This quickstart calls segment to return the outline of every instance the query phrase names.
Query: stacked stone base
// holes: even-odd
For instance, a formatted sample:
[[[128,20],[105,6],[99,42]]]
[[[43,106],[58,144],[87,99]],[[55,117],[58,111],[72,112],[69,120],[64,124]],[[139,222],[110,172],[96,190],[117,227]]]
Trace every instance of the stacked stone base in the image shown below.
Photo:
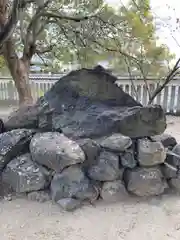
[[[166,134],[149,138],[134,139],[120,134],[116,134],[98,139],[80,139],[76,141],[69,139],[63,134],[56,132],[49,132],[39,133],[35,130],[21,129],[17,129],[1,134],[0,135],[0,162],[1,180],[3,184],[10,186],[15,193],[27,195],[28,199],[34,200],[42,202],[51,200],[59,205],[64,209],[70,211],[75,209],[86,203],[92,204],[101,199],[107,202],[116,202],[125,200],[133,195],[144,197],[161,195],[170,187],[180,192],[180,175],[179,171],[180,167],[180,147],[174,138]]]

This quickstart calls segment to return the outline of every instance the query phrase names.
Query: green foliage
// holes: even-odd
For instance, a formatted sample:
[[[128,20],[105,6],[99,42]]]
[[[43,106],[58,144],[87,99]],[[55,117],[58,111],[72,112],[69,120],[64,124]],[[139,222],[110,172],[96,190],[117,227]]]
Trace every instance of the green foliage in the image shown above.
[[[123,17],[124,23],[124,28],[126,31],[129,30],[125,38],[124,34],[119,34],[117,38],[119,43],[121,40],[121,49],[124,44],[124,48],[127,54],[132,55],[138,60],[137,62],[127,57],[123,58],[121,54],[120,56],[112,60],[112,66],[114,66],[117,71],[131,71],[132,75],[134,73],[141,75],[145,78],[147,75],[151,75],[159,77],[164,76],[167,72],[169,63],[175,56],[171,54],[167,46],[159,43],[156,34],[156,30],[150,6],[150,0],[130,0],[127,6],[122,6],[119,10],[119,16]]]
[[[130,0],[126,5],[122,5],[117,11],[105,4],[103,0],[65,0],[52,0],[45,11],[55,14],[59,14],[76,17],[83,16],[96,15],[83,21],[78,21],[68,20],[64,18],[58,18],[43,16],[37,18],[30,32],[33,38],[35,35],[36,56],[40,56],[44,65],[43,69],[46,71],[60,72],[64,64],[77,64],[82,67],[91,67],[101,61],[105,61],[109,62],[109,66],[117,72],[122,73],[136,73],[140,74],[144,77],[150,74],[158,76],[164,75],[168,69],[168,64],[174,57],[166,46],[161,44],[158,45],[158,40],[152,14],[150,7],[150,0]],[[38,7],[35,4],[27,5],[26,11],[21,13],[21,19],[14,37],[16,45],[16,49],[21,57],[25,49],[25,43],[27,42],[28,26],[32,23]],[[32,39],[28,37],[28,41],[31,43]]]
[[[2,72],[7,71],[6,67],[6,63],[4,57],[2,56],[0,56],[0,73],[4,73]]]
[[[4,56],[0,56],[0,69],[1,69],[5,67],[5,61],[3,57]]]

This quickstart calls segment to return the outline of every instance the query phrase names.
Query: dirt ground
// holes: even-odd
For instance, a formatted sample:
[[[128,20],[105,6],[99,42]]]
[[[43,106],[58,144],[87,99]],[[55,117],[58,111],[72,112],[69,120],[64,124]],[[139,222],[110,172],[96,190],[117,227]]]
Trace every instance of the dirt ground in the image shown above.
[[[72,213],[64,212],[57,206],[50,203],[40,203],[28,201],[21,199],[10,201],[4,200],[0,202],[0,239],[3,240],[91,240],[133,240],[137,239],[148,240],[169,240],[180,239],[180,196],[174,195],[163,195],[163,196],[147,200],[141,200],[132,198],[120,203],[106,205],[103,203],[99,203],[95,206],[85,206]],[[177,138],[177,140],[180,144],[180,117],[168,117],[168,127],[166,132],[170,133]]]

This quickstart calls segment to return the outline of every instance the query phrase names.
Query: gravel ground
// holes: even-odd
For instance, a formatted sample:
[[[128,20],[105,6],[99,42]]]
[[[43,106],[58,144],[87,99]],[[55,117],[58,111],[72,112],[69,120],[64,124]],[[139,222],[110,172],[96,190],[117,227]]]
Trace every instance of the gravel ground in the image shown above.
[[[6,200],[0,201],[0,239],[3,240],[83,240],[132,240],[136,239],[149,240],[180,240],[180,196],[176,195],[163,195],[163,196],[146,200],[135,198],[128,199],[126,201],[115,204],[106,205],[100,202],[95,206],[86,206],[72,213],[68,213],[63,211],[57,206],[50,203],[42,203],[32,202],[22,199],[17,199],[9,202]],[[167,117],[168,121],[168,127],[166,131],[176,137],[178,142],[180,142],[180,117]]]

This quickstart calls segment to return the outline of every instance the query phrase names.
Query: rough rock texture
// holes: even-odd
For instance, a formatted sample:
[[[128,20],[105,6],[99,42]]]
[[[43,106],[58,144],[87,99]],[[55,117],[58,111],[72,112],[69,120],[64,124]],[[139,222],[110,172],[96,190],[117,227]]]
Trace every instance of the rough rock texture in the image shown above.
[[[57,203],[61,208],[67,211],[72,211],[80,207],[82,203],[80,200],[71,198],[64,198],[57,201]]]
[[[162,142],[163,146],[166,148],[172,149],[177,143],[176,139],[172,136],[170,134],[162,133],[164,134],[153,136],[151,138],[152,140],[158,142]]]
[[[9,116],[8,121],[5,122],[5,126],[7,130],[17,129],[24,128],[34,128],[34,129],[38,127],[38,115],[40,111],[38,105],[36,104],[32,106],[24,106],[20,108],[15,111]]]
[[[139,196],[149,196],[162,194],[168,185],[178,190],[180,162],[178,156],[169,156],[170,150],[174,146],[172,153],[180,153],[180,146],[175,146],[176,142],[174,138],[162,134],[166,127],[166,117],[161,107],[156,105],[144,107],[116,85],[117,78],[99,66],[93,69],[83,69],[72,72],[62,78],[32,106],[23,106],[11,115],[5,125],[7,130],[18,129],[0,135],[0,168],[4,182],[8,183],[17,192],[23,192],[30,200],[43,202],[51,199],[68,212],[74,210],[86,202],[93,203],[100,197],[107,202],[114,202],[127,199],[129,192]],[[168,164],[175,168],[175,173],[169,172]],[[167,157],[165,148],[169,148]],[[18,128],[35,129],[31,130],[20,129]]]
[[[39,128],[48,131],[61,131],[67,136],[75,139],[80,138],[89,138],[105,136],[114,133],[120,133],[127,136],[134,137],[140,137],[157,135],[163,133],[166,127],[166,121],[164,112],[160,106],[151,106],[143,107],[119,87],[116,84],[117,78],[111,75],[102,68],[98,67],[93,69],[84,69],[73,71],[69,74],[61,78],[35,105],[17,112],[12,115],[6,123],[6,128],[28,127]]]
[[[67,136],[75,139],[82,138],[95,138],[104,136],[114,132],[114,133],[119,132],[125,135],[132,137],[141,137],[153,135],[158,133],[162,133],[166,127],[165,119],[163,111],[160,106],[136,107],[129,108],[125,107],[114,107],[97,103],[87,103],[91,100],[86,100],[79,99],[80,102],[76,106],[72,107],[73,112],[67,111],[61,115],[54,116],[55,125],[53,125],[53,129],[57,130],[61,129],[63,133]],[[81,101],[85,101],[85,103],[89,106],[80,107]],[[79,108],[83,108],[80,111]]]
[[[168,182],[170,187],[174,189],[175,190],[180,193],[180,174],[179,173],[175,175],[177,176],[175,177],[170,178]]]
[[[51,191],[52,199],[56,202],[63,198],[74,198],[82,200],[92,200],[97,199],[97,192],[95,187],[91,184],[89,179],[87,178],[82,170],[79,166],[74,165],[63,170],[63,172],[58,174],[55,174],[51,183]]]
[[[84,151],[86,159],[85,160],[82,164],[83,169],[87,172],[90,167],[97,163],[97,159],[100,153],[101,149],[99,145],[98,145],[96,141],[86,138],[88,139],[81,139],[77,141],[77,142],[83,151]]]
[[[29,153],[22,155],[15,158],[7,165],[3,172],[2,177],[3,182],[5,182],[11,185],[13,189],[16,193],[23,193],[28,192],[35,191],[46,188],[49,185],[50,181],[50,175],[48,171],[44,168],[42,166],[38,166],[37,164],[33,162]]]
[[[168,151],[167,157],[166,160],[166,165],[162,166],[162,171],[166,179],[168,180],[169,186],[178,192],[180,192],[180,144],[177,144],[172,150]]]
[[[100,145],[104,148],[108,150],[110,150],[118,152],[122,152],[126,150],[132,145],[132,141],[130,137],[126,136],[124,136],[121,134],[114,134],[110,136],[105,138],[105,139],[101,141]]]
[[[135,158],[135,154],[134,149],[131,148],[129,149],[124,152],[120,154],[120,161],[122,166],[126,168],[133,168],[137,166],[137,160]]]
[[[128,195],[128,194],[122,181],[121,180],[117,180],[115,181],[109,182],[105,182],[102,187],[102,189],[100,194],[103,200],[105,200],[107,202],[116,202],[127,199]]]
[[[11,196],[13,192],[13,190],[11,186],[11,185],[8,184],[2,181],[2,175],[0,178],[0,199],[4,198],[8,196]]]
[[[139,140],[138,147],[138,160],[140,165],[143,166],[152,166],[160,164],[164,162],[166,158],[166,151],[164,147],[161,142],[152,142],[148,140],[142,139],[144,140]]]
[[[49,191],[39,190],[41,191],[37,191],[29,192],[27,195],[28,200],[40,202],[43,203],[41,202],[46,202],[51,200],[50,194]]]
[[[180,144],[177,144],[172,150],[172,152],[169,152],[172,154],[169,154],[167,158],[167,162],[178,169],[180,169],[180,157],[177,156],[180,156]]]
[[[34,130],[20,129],[16,129],[14,130],[0,134],[0,173],[4,168],[11,160],[12,159],[18,155],[19,155],[28,151],[29,147],[29,143],[34,133],[35,133]]]
[[[75,164],[84,162],[85,158],[85,155],[83,151],[77,143],[71,140],[62,134],[61,134],[57,132],[48,132],[44,133],[37,133],[32,139],[30,145],[30,150],[32,157],[33,160],[38,163],[45,166],[58,172],[62,171],[65,167]]]
[[[161,168],[162,172],[165,178],[168,180],[172,178],[176,178],[178,174],[178,169],[172,165],[168,165],[168,166],[164,164],[161,166]]]
[[[119,158],[116,154],[110,152],[104,151],[103,150],[100,154],[100,155],[98,158],[97,164],[90,167],[88,171],[88,175],[91,179],[99,181],[112,181],[122,177],[122,170],[120,169]]]
[[[35,163],[32,160],[30,154],[26,154],[22,155],[15,158],[7,165],[3,172],[2,177],[3,182],[5,182],[11,185],[13,189],[16,193],[23,193],[28,192],[35,191],[46,188],[49,184],[51,179],[51,175],[50,174],[46,169],[41,166],[39,166]]]
[[[160,168],[156,167],[153,167],[149,168],[138,168],[131,170],[127,170],[126,173],[125,180],[126,186],[129,192],[141,197],[145,197],[149,196],[158,195],[162,194],[166,188],[168,188],[167,182],[165,181],[161,171]]]

